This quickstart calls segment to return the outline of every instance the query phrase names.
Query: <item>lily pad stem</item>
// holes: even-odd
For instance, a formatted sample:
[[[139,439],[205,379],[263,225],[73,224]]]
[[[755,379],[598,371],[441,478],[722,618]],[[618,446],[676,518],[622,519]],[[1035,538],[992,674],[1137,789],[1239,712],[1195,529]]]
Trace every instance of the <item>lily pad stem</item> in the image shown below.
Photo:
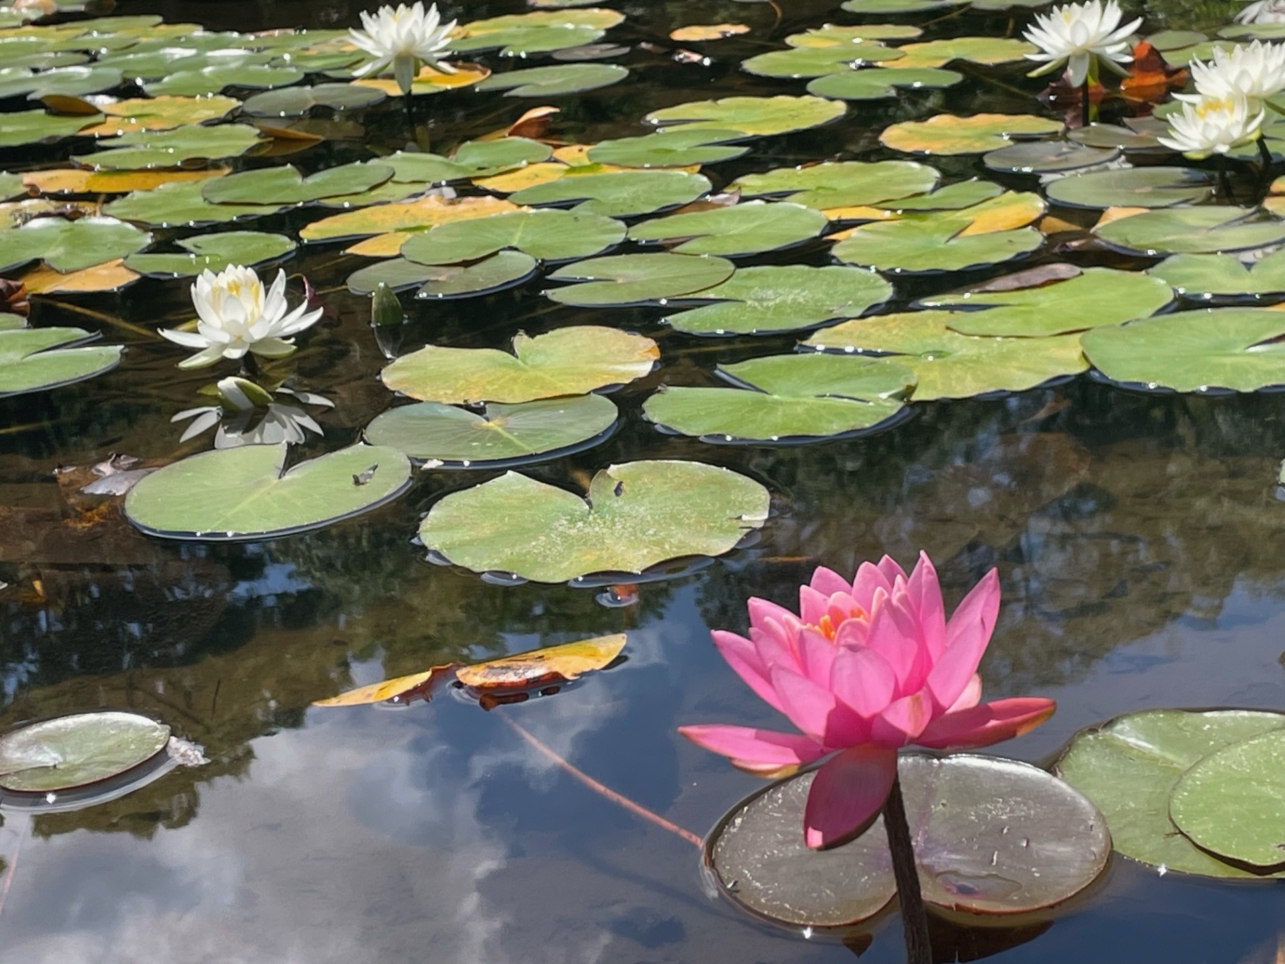
[[[1081,127],[1088,127],[1091,123],[1090,113],[1091,109],[1090,86],[1090,81],[1087,77],[1081,86]]]
[[[1258,181],[1255,194],[1256,200],[1261,203],[1267,192],[1270,180],[1270,171],[1274,161],[1272,153],[1265,143],[1265,138],[1260,135],[1257,141],[1261,162]]]
[[[898,776],[883,806],[884,823],[892,858],[892,864],[903,924],[907,964],[932,964],[932,954],[925,907],[922,896],[911,837]]]
[[[1235,203],[1227,171],[1226,158],[1225,154],[1217,154],[1217,169],[1219,189],[1228,203]]]

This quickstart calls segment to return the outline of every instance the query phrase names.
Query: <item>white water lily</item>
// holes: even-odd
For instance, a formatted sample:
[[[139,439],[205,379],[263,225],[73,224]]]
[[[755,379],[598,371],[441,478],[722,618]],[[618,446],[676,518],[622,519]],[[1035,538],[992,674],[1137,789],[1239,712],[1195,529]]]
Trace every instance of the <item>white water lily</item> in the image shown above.
[[[186,369],[208,366],[223,358],[240,359],[248,352],[268,358],[284,357],[295,350],[291,338],[314,324],[322,316],[323,308],[308,311],[306,302],[288,312],[285,296],[286,273],[280,270],[267,295],[257,274],[252,268],[232,264],[217,275],[207,269],[198,277],[191,290],[191,296],[199,317],[197,332],[161,329],[162,336],[184,347],[198,349],[198,353],[180,362],[178,367]]]
[[[413,5],[383,6],[373,16],[365,11],[360,14],[365,30],[350,30],[350,40],[374,59],[354,72],[358,76],[380,73],[391,69],[404,96],[408,95],[422,63],[442,72],[453,73],[455,69],[441,61],[442,56],[449,51],[449,35],[457,22],[442,23],[435,3],[425,12],[423,3],[418,0]]]
[[[1133,62],[1128,39],[1142,23],[1140,18],[1120,27],[1122,13],[1116,0],[1110,0],[1104,5],[1098,0],[1089,0],[1085,3],[1057,6],[1048,14],[1036,14],[1034,24],[1025,33],[1025,38],[1040,48],[1040,52],[1026,55],[1027,59],[1046,62],[1043,66],[1032,72],[1030,76],[1039,76],[1050,72],[1066,63],[1071,87],[1079,87],[1095,75],[1094,64],[1101,63],[1118,74],[1126,73],[1121,65]]]
[[[1235,22],[1243,24],[1262,24],[1285,23],[1285,0],[1256,0],[1243,8],[1234,18]]]
[[[1253,142],[1260,136],[1265,113],[1262,108],[1251,108],[1245,96],[1238,93],[1226,98],[1203,98],[1196,103],[1182,103],[1182,113],[1170,115],[1168,119],[1170,136],[1157,138],[1161,143],[1197,161],[1213,154],[1224,155],[1237,148]]]
[[[1179,100],[1197,103],[1203,98],[1221,99],[1243,94],[1247,100],[1250,111],[1257,110],[1262,101],[1285,90],[1285,46],[1255,41],[1248,45],[1235,45],[1228,51],[1220,47],[1215,47],[1209,62],[1191,61],[1190,70],[1197,94],[1176,95]]]

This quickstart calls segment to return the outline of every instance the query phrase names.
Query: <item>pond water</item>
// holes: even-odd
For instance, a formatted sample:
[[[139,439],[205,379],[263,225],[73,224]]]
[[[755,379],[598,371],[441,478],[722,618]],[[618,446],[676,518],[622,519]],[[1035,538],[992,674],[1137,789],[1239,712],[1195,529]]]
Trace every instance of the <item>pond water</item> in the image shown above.
[[[1139,708],[1236,705],[1285,710],[1285,509],[1274,488],[1285,437],[1280,395],[1155,395],[1128,391],[1085,376],[1005,397],[914,403],[914,417],[880,434],[792,446],[724,446],[660,433],[641,416],[641,402],[661,384],[714,384],[713,366],[794,348],[798,334],[701,340],[659,325],[660,307],[579,309],[552,304],[538,279],[501,293],[440,303],[409,300],[402,353],[428,343],[477,348],[574,324],[604,324],[654,336],[663,364],[612,395],[622,413],[618,430],[595,448],[522,469],[545,482],[579,488],[602,466],[643,458],[682,458],[730,467],[772,492],[772,515],[757,539],[686,575],[639,585],[634,606],[603,606],[599,589],[543,584],[497,585],[463,569],[429,564],[410,536],[436,499],[499,472],[424,471],[400,500],[308,535],[231,546],[146,538],[115,512],[91,518],[69,509],[54,468],[92,465],[114,452],[167,461],[210,447],[208,434],[181,445],[171,415],[196,405],[210,373],[176,370],[177,350],[150,333],[191,316],[186,282],[145,281],[118,294],[34,301],[31,324],[85,326],[128,348],[123,365],[93,381],[0,401],[0,726],[95,707],[131,708],[156,716],[205,748],[208,766],[178,769],[127,797],[71,814],[4,813],[0,831],[0,941],[4,959],[32,964],[382,961],[406,956],[433,962],[807,962],[904,959],[895,911],[844,945],[759,924],[707,891],[692,843],[591,793],[509,723],[593,778],[699,837],[760,782],[678,737],[676,726],[715,721],[780,726],[709,645],[709,628],[746,629],[745,598],[755,594],[788,605],[817,564],[845,572],[886,552],[908,563],[921,548],[936,560],[950,608],[992,566],[999,568],[1004,608],[981,671],[988,696],[1045,695],[1059,702],[1051,722],[996,750],[1026,761],[1047,761],[1078,729]],[[939,960],[1249,962],[1279,961],[1285,928],[1280,886],[1167,875],[1116,856],[1102,881],[1048,923],[1012,928],[933,924]],[[608,37],[629,46],[630,77],[615,87],[557,98],[556,135],[571,143],[642,133],[635,121],[650,110],[699,97],[802,92],[800,83],[749,76],[737,64],[806,28],[856,19],[821,0],[787,4],[779,23],[768,3],[617,3],[628,19]],[[394,400],[376,376],[386,362],[369,327],[369,302],[343,286],[360,261],[333,244],[304,248],[284,266],[309,278],[331,312],[293,355],[298,386],[333,399],[303,456],[342,448]],[[488,711],[450,693],[397,711],[311,708],[311,701],[387,677],[615,632],[628,633],[627,659],[554,695]],[[893,121],[983,110],[1044,113],[1021,70],[978,70],[954,88],[856,104],[839,124],[756,141],[746,157],[705,169],[717,187],[745,174],[827,158],[896,159],[876,138]],[[122,1],[115,14],[155,13],[220,29],[349,26],[361,5],[343,2],[217,3]],[[436,150],[510,124],[530,102],[462,90],[418,101]],[[751,33],[700,48],[713,62],[675,64],[670,29],[724,20],[748,23]],[[894,308],[1006,269],[898,280]],[[402,147],[405,117],[393,100],[363,117],[371,144]],[[969,15],[929,26],[929,36],[1006,33],[1009,15]],[[292,156],[307,172],[368,156],[357,139]],[[931,159],[950,180],[986,173],[973,154]],[[67,154],[60,146],[7,151],[8,163],[51,164]],[[529,9],[499,2],[443,7],[467,20]],[[744,263],[830,263],[822,245]],[[293,231],[313,217],[289,212],[255,229]]]

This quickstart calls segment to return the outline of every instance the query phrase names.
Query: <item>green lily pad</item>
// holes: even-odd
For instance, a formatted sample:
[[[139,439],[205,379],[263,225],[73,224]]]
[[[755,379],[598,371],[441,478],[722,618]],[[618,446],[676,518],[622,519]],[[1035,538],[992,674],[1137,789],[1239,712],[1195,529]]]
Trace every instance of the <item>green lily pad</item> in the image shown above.
[[[104,117],[100,114],[85,116],[64,116],[49,114],[42,110],[4,113],[4,123],[0,128],[0,147],[9,147],[53,141],[76,134],[86,127],[101,122]]]
[[[923,299],[920,303],[927,308],[966,309],[949,325],[952,329],[966,335],[1016,337],[1038,337],[1065,334],[1151,316],[1173,300],[1172,290],[1162,281],[1137,273],[1090,266],[1082,270],[1077,276],[1034,287],[1014,287],[1007,290],[966,292]]]
[[[730,277],[735,269],[733,263],[723,258],[670,253],[619,255],[590,259],[560,268],[548,276],[548,280],[580,283],[544,291],[547,298],[560,303],[582,307],[660,303],[686,296],[693,297]]]
[[[375,162],[358,162],[321,170],[306,178],[293,166],[276,167],[245,171],[207,180],[202,186],[201,195],[210,203],[296,205],[320,199],[369,190],[389,180],[395,174],[392,166]]]
[[[125,267],[142,275],[159,278],[193,277],[207,270],[218,272],[233,264],[258,265],[276,262],[290,255],[296,248],[296,242],[282,235],[247,231],[226,232],[194,236],[176,242],[188,254],[172,254],[154,253],[129,255],[125,260]]]
[[[893,289],[889,283],[872,271],[848,267],[789,266],[759,266],[739,270],[723,283],[702,292],[702,298],[716,299],[717,303],[695,308],[665,317],[662,321],[680,331],[701,335],[767,334],[817,326],[835,319],[858,317],[892,297]]]
[[[91,216],[72,221],[61,217],[43,217],[34,219],[16,229],[0,233],[0,270],[6,270],[34,260],[41,260],[59,272],[72,272],[131,254],[147,246],[153,238],[149,233],[116,218]]]
[[[196,227],[270,215],[281,211],[287,205],[273,204],[211,204],[202,195],[203,181],[167,182],[154,189],[133,192],[104,206],[103,213],[119,219],[158,227]]]
[[[629,238],[635,242],[672,244],[672,251],[680,254],[734,256],[764,253],[798,245],[819,236],[830,221],[824,214],[807,206],[784,202],[746,201],[733,206],[676,214],[639,223],[629,229]]]
[[[210,127],[191,125],[164,131],[142,131],[124,134],[111,140],[110,147],[89,154],[72,157],[79,163],[100,169],[145,169],[176,166],[195,161],[236,157],[242,155],[262,139],[257,128],[245,125],[228,124]]]
[[[739,189],[746,196],[784,196],[784,200],[822,210],[840,207],[874,205],[931,191],[937,186],[940,176],[934,168],[915,162],[899,161],[851,162],[827,162],[805,167],[780,168],[761,174],[744,175],[729,185],[730,189]]]
[[[512,405],[492,404],[477,412],[432,401],[394,408],[378,416],[363,432],[367,442],[399,449],[415,460],[439,460],[448,467],[478,468],[517,465],[579,451],[601,439],[615,424],[618,414],[615,405],[603,396],[592,394],[526,402]]]
[[[1245,308],[1218,308],[1167,315],[1087,332],[1082,338],[1083,351],[1095,368],[1113,382],[1181,392],[1203,392],[1216,388],[1246,393],[1285,384],[1285,335],[1285,313],[1267,309]]]
[[[913,369],[917,380],[913,401],[926,401],[1025,391],[1051,381],[1085,371],[1088,366],[1082,354],[1079,335],[1066,335],[1043,338],[987,338],[963,335],[949,327],[961,317],[959,312],[933,310],[888,315],[850,321],[816,332],[803,346],[833,352],[888,354],[891,362]]]
[[[1105,148],[1091,147],[1068,141],[1049,140],[1013,144],[987,153],[982,160],[989,169],[1002,172],[1030,174],[1058,173],[1110,163],[1120,157],[1121,151],[1116,147]]]
[[[578,202],[572,210],[578,213],[594,214],[618,218],[635,217],[681,206],[696,200],[709,192],[711,185],[705,176],[679,171],[655,170],[572,175],[520,190],[510,195],[509,200],[518,205],[564,204],[570,202]]]
[[[21,175],[0,172],[0,201],[5,201],[14,198],[26,196],[28,192]]]
[[[347,519],[393,500],[410,485],[411,467],[406,455],[393,448],[356,445],[284,469],[290,446],[284,443],[277,445],[252,445],[209,451],[171,463],[143,478],[129,491],[124,504],[125,515],[137,528],[150,535],[181,540],[236,541],[267,539],[307,531]]]
[[[955,71],[937,68],[921,67],[894,67],[867,69],[826,75],[813,80],[806,86],[809,93],[819,96],[849,100],[875,100],[900,96],[902,91],[921,89],[940,89],[952,86],[962,81],[963,75]]]
[[[394,291],[420,286],[416,297],[426,299],[442,299],[483,295],[515,286],[534,276],[537,270],[537,261],[529,255],[519,251],[505,250],[483,260],[467,265],[426,265],[400,258],[383,260],[354,272],[347,280],[348,289],[358,294],[372,294],[381,282]]]
[[[1285,296],[1285,251],[1278,251],[1255,262],[1243,263],[1235,255],[1213,254],[1175,254],[1148,270],[1148,274],[1171,285],[1177,293],[1185,297],[1210,302],[1235,302],[1256,301],[1265,297]]]
[[[0,312],[0,331],[6,331],[25,328],[28,320],[23,316],[12,313],[4,312]]]
[[[270,117],[292,117],[307,114],[314,108],[321,107],[333,110],[348,110],[368,108],[385,100],[387,95],[377,88],[351,84],[329,83],[309,86],[287,87],[267,91],[248,98],[242,106],[243,112],[251,116]]]
[[[915,40],[923,34],[922,28],[907,24],[875,24],[841,25],[828,23],[820,27],[809,28],[804,32],[787,36],[784,41],[791,47],[810,47],[843,46],[869,41],[900,40]]]
[[[575,63],[531,68],[492,75],[477,85],[478,91],[501,90],[506,92],[506,96],[529,97],[547,97],[582,92],[610,86],[624,79],[630,73],[627,68],[615,64],[595,63]]]
[[[871,206],[899,213],[921,211],[959,211],[1005,195],[1003,187],[997,183],[975,179],[969,179],[923,193],[889,201],[880,201]],[[1006,201],[1013,201],[1012,195]]]
[[[567,395],[581,395],[605,387],[624,384],[649,374],[660,354],[654,341],[642,336],[602,326],[570,326],[533,337],[520,333],[513,340],[513,353],[490,348],[468,349],[430,345],[395,360],[380,373],[387,388],[421,400],[453,404],[473,404],[483,402],[518,403]]]
[[[680,167],[715,163],[739,157],[747,152],[747,147],[723,143],[727,141],[743,138],[744,134],[736,130],[700,127],[692,130],[677,128],[637,137],[606,140],[590,148],[586,155],[589,162],[624,167],[651,168]]]
[[[1169,149],[1160,144],[1152,132],[1142,133],[1123,126],[1095,123],[1085,127],[1068,131],[1067,139],[1085,146],[1101,149],[1114,149],[1129,153],[1169,152]]]
[[[122,76],[119,70],[95,64],[96,65],[60,67],[35,73],[24,67],[10,67],[0,68],[0,97],[9,97],[27,94],[29,99],[34,100],[51,95],[61,95],[77,97],[114,88],[121,84]]]
[[[305,72],[295,67],[277,66],[250,63],[233,66],[210,65],[198,69],[178,70],[167,75],[164,79],[144,84],[145,91],[152,96],[170,95],[187,96],[198,96],[218,93],[228,87],[234,87],[264,90],[289,86],[302,80]]]
[[[1285,220],[1260,216],[1255,210],[1224,206],[1201,206],[1153,210],[1112,221],[1093,230],[1101,241],[1118,250],[1149,256],[1182,253],[1217,253],[1250,249],[1285,242]]]
[[[904,411],[904,398],[914,386],[915,378],[910,369],[885,361],[841,355],[792,354],[766,357],[718,368],[718,374],[742,388],[669,387],[651,396],[644,405],[645,417],[664,429],[708,441],[794,442],[874,430],[887,425]]]
[[[905,58],[898,63],[897,67],[936,68],[952,62],[962,61],[991,66],[1023,62],[1027,54],[1036,52],[1037,48],[1032,44],[1020,39],[997,37],[962,36],[903,45],[900,49]]]
[[[1058,134],[1063,128],[1061,121],[1030,115],[983,114],[965,117],[941,113],[924,121],[905,121],[886,127],[880,136],[880,142],[890,149],[911,153],[950,155],[987,152],[1007,146],[1013,138],[1029,138]]]
[[[462,35],[452,38],[451,49],[457,53],[468,53],[501,48],[501,56],[513,57],[553,51],[593,43],[602,37],[606,30],[624,21],[624,15],[616,11],[598,8],[537,11],[524,14],[503,15],[470,22],[462,26]]]
[[[944,10],[967,3],[969,0],[846,0],[841,9],[854,13],[866,15],[899,14]]]
[[[69,715],[26,725],[0,736],[0,787],[17,792],[48,793],[72,789],[114,777],[146,762],[164,750],[170,738],[170,728],[147,717],[129,712],[105,711]]]
[[[721,131],[731,130],[754,136],[769,136],[818,127],[837,120],[846,113],[846,106],[827,99],[813,96],[792,96],[781,95],[772,97],[731,97],[718,100],[687,102],[652,112],[646,116],[645,121],[664,130],[680,125],[690,130],[699,127]]]
[[[472,141],[461,144],[450,158],[435,154],[399,152],[380,160],[381,164],[391,165],[395,172],[393,180],[399,182],[433,184],[487,177],[549,159],[552,148],[537,141],[518,137],[506,137],[490,141]]]
[[[1211,753],[1191,766],[1178,780],[1169,799],[1169,817],[1184,834],[1200,847],[1223,858],[1261,868],[1280,868],[1285,862],[1285,731],[1277,729],[1252,737]]]
[[[638,573],[668,560],[694,555],[717,556],[733,549],[747,533],[765,523],[770,494],[759,483],[726,469],[701,463],[678,461],[640,461],[612,466],[594,475],[587,500],[571,492],[510,472],[489,482],[445,496],[433,506],[418,531],[425,546],[451,562],[477,572],[504,571],[537,582],[555,583],[598,572]]]
[[[897,763],[923,896],[926,903],[951,911],[989,915],[1025,914],[1058,905],[1092,884],[1106,867],[1112,845],[1105,821],[1093,803],[1061,781],[1028,763],[967,754],[953,754],[939,758],[920,753],[903,753]],[[724,894],[734,903],[765,919],[792,926],[833,927],[853,924],[877,914],[896,893],[882,816],[854,841],[818,852],[803,845],[803,810],[816,773],[811,770],[773,784],[741,802],[721,820],[706,840],[705,858]]]
[[[0,397],[53,389],[91,378],[115,368],[119,363],[122,350],[121,346],[104,346],[82,347],[85,343],[96,339],[99,335],[76,328],[0,328]]]
[[[592,256],[616,245],[624,239],[627,230],[619,221],[598,215],[553,210],[507,212],[491,216],[443,223],[409,239],[401,247],[401,255],[408,260],[430,265],[455,263],[476,260],[506,249],[516,249],[543,261],[562,261]]]
[[[1170,817],[1170,797],[1183,775],[1208,755],[1269,732],[1280,732],[1285,726],[1285,715],[1252,710],[1220,710],[1197,712],[1179,710],[1152,710],[1126,715],[1078,734],[1056,764],[1055,772],[1095,802],[1107,818],[1116,850],[1128,857],[1169,870],[1215,877],[1242,878],[1259,876],[1199,849],[1175,827]]]
[[[1198,203],[1209,198],[1213,190],[1213,177],[1207,172],[1189,168],[1149,167],[1090,172],[1058,178],[1047,185],[1046,192],[1050,200],[1067,206],[1100,209],[1116,206],[1158,208]]]
[[[136,45],[121,52],[115,52],[99,58],[98,63],[119,70],[125,78],[145,86],[149,82],[154,82],[176,73],[197,72],[206,67],[236,67],[267,64],[271,58],[269,54],[246,51],[221,51],[216,53],[199,50],[193,47],[174,45],[142,50]]]
[[[783,50],[775,50],[754,56],[742,62],[741,70],[760,76],[794,79],[805,78],[816,78],[834,74],[842,75],[857,72],[857,68],[869,64],[895,61],[905,56],[901,50],[875,42],[856,42],[841,46],[837,45],[794,47]]]

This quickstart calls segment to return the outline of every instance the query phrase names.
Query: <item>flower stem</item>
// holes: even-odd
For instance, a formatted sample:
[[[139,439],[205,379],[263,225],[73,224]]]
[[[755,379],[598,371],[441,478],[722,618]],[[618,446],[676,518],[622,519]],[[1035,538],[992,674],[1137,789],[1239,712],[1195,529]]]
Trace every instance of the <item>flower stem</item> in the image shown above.
[[[1226,158],[1225,154],[1217,154],[1217,169],[1219,189],[1224,196],[1224,200],[1229,203],[1234,204],[1235,200],[1231,187],[1227,171]]]
[[[901,912],[907,956],[907,964],[932,964],[932,954],[925,907],[922,896],[911,836],[898,777],[894,781],[890,792],[883,806],[883,818],[892,858],[892,863]]]
[[[1090,81],[1087,77],[1081,86],[1081,127],[1088,127],[1091,122],[1090,113],[1091,109],[1090,86]]]
[[[1257,203],[1261,203],[1269,189],[1270,179],[1270,171],[1274,161],[1271,150],[1266,145],[1265,138],[1260,135],[1257,141],[1261,162],[1261,167],[1255,193],[1255,199]]]

